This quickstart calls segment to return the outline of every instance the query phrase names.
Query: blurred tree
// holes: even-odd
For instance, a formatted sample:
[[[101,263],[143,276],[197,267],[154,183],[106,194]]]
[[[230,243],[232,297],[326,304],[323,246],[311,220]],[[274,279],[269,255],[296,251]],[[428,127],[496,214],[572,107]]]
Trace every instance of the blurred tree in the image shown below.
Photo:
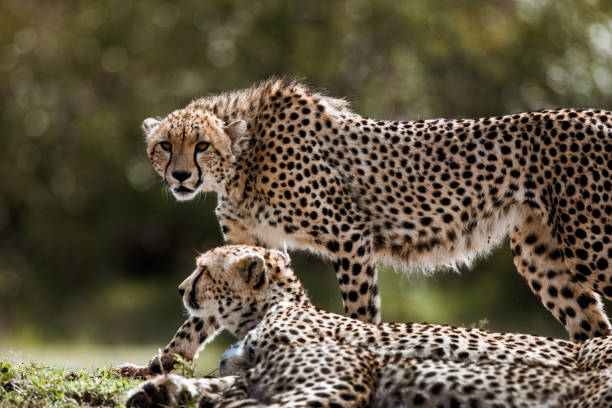
[[[132,1],[128,0],[45,2],[29,0],[0,1],[0,91],[2,126],[0,152],[0,332],[17,339],[162,342],[173,332],[182,312],[174,287],[191,271],[196,253],[222,243],[214,213],[215,198],[213,193],[191,203],[176,203],[161,187],[146,160],[139,124],[146,116],[162,116],[202,94],[244,87],[273,74],[297,76],[335,96],[346,96],[360,114],[374,117],[410,119],[491,115],[560,106],[612,108],[612,3],[603,0],[437,1],[418,0],[276,1]],[[407,277],[388,271],[382,272],[383,317],[388,320],[420,320],[469,325],[486,317],[493,328],[564,336],[560,327],[535,299],[513,267],[507,245],[473,271],[458,274],[440,273],[431,278]],[[297,270],[319,305],[339,311],[339,296],[331,268],[314,257],[296,257]]]

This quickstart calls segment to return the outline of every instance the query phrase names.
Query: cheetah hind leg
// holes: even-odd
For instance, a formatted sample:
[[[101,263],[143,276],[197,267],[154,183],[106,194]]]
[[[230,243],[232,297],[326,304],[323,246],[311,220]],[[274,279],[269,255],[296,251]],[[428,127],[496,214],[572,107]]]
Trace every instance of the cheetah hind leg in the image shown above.
[[[589,338],[607,335],[611,333],[611,327],[603,308],[602,302],[598,294],[585,284],[573,278],[571,271],[565,263],[563,248],[552,235],[549,227],[543,224],[541,215],[534,210],[529,209],[524,212],[525,216],[522,222],[518,224],[510,235],[510,240],[515,264],[518,270],[528,283],[531,289],[545,306],[566,329],[572,341],[583,341]]]

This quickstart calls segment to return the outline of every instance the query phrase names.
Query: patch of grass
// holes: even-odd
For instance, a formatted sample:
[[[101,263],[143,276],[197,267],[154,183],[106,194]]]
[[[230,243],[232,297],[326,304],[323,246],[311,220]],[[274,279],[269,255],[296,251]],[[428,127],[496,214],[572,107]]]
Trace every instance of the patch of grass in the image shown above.
[[[69,369],[35,363],[11,365],[0,361],[0,407],[25,407],[29,408],[50,407],[122,407],[127,393],[130,389],[138,385],[141,381],[122,378],[111,369],[105,368],[99,368],[88,371],[84,369],[78,370]]]

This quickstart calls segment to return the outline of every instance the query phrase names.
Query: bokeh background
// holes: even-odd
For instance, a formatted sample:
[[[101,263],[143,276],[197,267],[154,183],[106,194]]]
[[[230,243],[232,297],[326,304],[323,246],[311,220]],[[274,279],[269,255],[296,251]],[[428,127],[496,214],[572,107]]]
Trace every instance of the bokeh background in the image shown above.
[[[144,117],[165,115],[204,94],[248,86],[273,74],[295,76],[336,96],[347,97],[359,114],[384,119],[453,118],[483,116],[554,107],[612,107],[612,2],[601,0],[472,0],[220,1],[62,1],[0,0],[0,355],[20,359],[34,358],[74,365],[143,362],[170,339],[185,316],[175,287],[193,268],[196,254],[223,242],[213,212],[217,197],[210,193],[191,202],[177,203],[163,188],[147,161],[140,125]],[[380,274],[384,321],[416,321],[483,326],[493,330],[519,331],[566,338],[563,330],[532,294],[512,264],[507,242],[471,270],[439,272],[431,276],[409,275],[384,267]],[[339,312],[340,297],[331,266],[314,257],[293,253],[297,271],[318,306]],[[205,352],[203,368],[214,368],[221,349],[232,339],[221,337]]]

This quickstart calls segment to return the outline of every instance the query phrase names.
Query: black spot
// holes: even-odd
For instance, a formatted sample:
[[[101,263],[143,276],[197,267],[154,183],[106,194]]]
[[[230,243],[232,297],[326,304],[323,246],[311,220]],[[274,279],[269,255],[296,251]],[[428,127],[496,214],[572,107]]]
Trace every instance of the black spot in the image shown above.
[[[608,268],[608,264],[609,265],[607,260],[603,258],[600,258],[597,263],[597,266],[599,270],[605,270]]]
[[[586,308],[591,304],[595,303],[595,299],[592,297],[586,294],[581,294],[577,299],[577,301],[580,307],[584,309],[585,308]]]
[[[574,340],[578,342],[582,342],[587,340],[588,339],[588,335],[586,333],[582,332],[583,333],[575,333],[574,336]]]
[[[580,325],[582,328],[588,332],[591,330],[591,325],[585,320],[583,320]]]
[[[432,220],[432,218],[428,217],[422,217],[420,221],[423,226],[427,226],[431,224]]]
[[[575,252],[577,257],[583,260],[586,260],[588,256],[588,252],[583,249],[577,249]]]
[[[355,400],[355,396],[354,396],[350,394],[343,393],[339,396],[344,400],[349,401]]]
[[[587,276],[591,274],[591,271],[589,267],[583,264],[578,264],[577,263],[576,268],[580,274]]]
[[[339,243],[336,241],[332,240],[327,242],[327,249],[332,252],[338,252],[340,248]]]
[[[516,245],[513,249],[513,255],[516,257],[521,255],[522,249],[520,245]]]
[[[474,392],[475,388],[475,387],[471,385],[467,385],[463,387],[463,392],[467,394]]]
[[[439,394],[444,387],[444,384],[442,383],[436,383],[434,384],[433,384],[430,390],[432,394],[436,395]]]
[[[543,244],[539,244],[541,245],[537,245],[534,249],[534,252],[539,255],[543,253],[547,250],[547,245]]]
[[[562,255],[562,254],[561,250],[557,249],[555,249],[549,253],[549,256],[551,260],[555,260],[561,257]]]

